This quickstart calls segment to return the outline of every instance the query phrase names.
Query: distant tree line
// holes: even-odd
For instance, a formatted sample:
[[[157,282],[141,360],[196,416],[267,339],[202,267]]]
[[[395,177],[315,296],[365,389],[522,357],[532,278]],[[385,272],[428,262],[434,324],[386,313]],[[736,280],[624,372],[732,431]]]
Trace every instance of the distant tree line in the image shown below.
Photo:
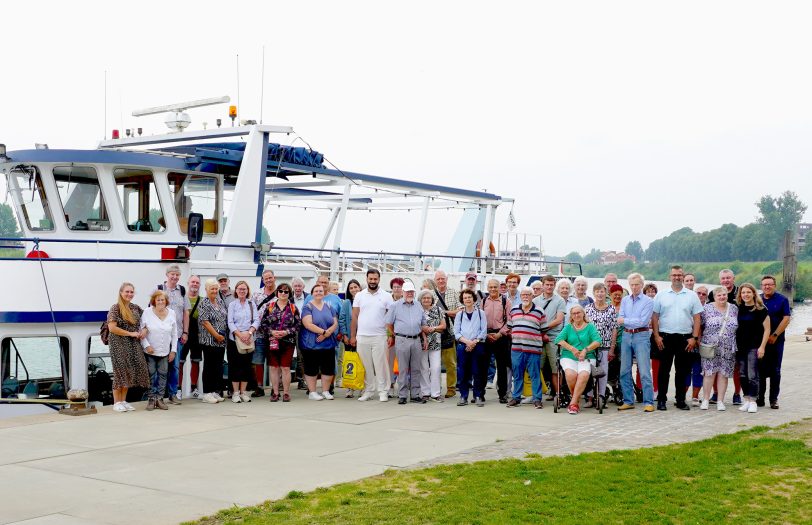
[[[800,222],[807,208],[794,192],[786,191],[777,197],[764,195],[756,204],[759,214],[757,221],[741,227],[730,223],[706,232],[696,232],[688,227],[684,227],[650,243],[645,251],[640,242],[635,240],[627,243],[624,252],[635,256],[638,262],[687,262],[764,261],[780,259],[785,230],[793,228]],[[576,251],[564,256],[568,260],[592,265],[600,258],[601,250],[594,247],[588,254],[582,256]],[[812,260],[812,242],[808,242],[799,257]]]

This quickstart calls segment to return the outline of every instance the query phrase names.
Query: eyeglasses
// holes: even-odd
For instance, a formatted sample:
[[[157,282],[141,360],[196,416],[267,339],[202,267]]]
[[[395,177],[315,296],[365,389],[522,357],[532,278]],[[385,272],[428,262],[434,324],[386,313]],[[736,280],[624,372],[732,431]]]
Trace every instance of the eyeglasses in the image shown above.
[[[708,296],[708,293],[702,292],[697,292],[697,295],[706,296]]]
[[[287,290],[277,290],[277,294],[282,294],[280,293],[286,294],[288,294],[291,293]]]

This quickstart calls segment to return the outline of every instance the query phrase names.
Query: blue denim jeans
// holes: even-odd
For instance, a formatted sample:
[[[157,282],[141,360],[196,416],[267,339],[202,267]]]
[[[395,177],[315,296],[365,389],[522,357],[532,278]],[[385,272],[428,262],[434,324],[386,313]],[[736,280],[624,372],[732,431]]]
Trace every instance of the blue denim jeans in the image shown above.
[[[168,368],[166,380],[166,397],[170,397],[175,396],[178,390],[179,382],[179,373],[181,350],[183,346],[180,339],[177,340],[177,350],[174,359],[170,362],[168,362]]]
[[[541,401],[543,394],[540,376],[540,371],[541,355],[537,354],[515,351],[511,351],[512,369],[513,383],[512,398],[517,400],[521,399],[524,383],[524,374],[526,370],[532,382],[533,401]]]
[[[162,398],[166,387],[167,380],[168,356],[162,356],[158,357],[150,354],[145,354],[146,359],[151,380],[151,388],[149,394],[149,399],[157,399]]]
[[[485,392],[485,383],[487,366],[486,353],[483,343],[478,343],[470,353],[465,350],[466,345],[457,342],[457,365],[458,387],[461,399],[468,399],[469,387],[473,382],[473,393],[475,398],[484,398]]]
[[[634,405],[635,401],[634,385],[632,375],[632,360],[636,358],[642,385],[644,405],[653,405],[654,401],[650,354],[650,330],[636,333],[624,332],[621,347],[621,363],[620,378],[624,404]]]

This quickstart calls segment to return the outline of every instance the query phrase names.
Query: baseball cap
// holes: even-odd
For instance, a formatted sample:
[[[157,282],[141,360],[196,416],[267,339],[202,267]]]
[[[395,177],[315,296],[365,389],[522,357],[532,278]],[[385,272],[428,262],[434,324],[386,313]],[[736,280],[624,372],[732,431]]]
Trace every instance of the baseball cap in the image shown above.
[[[216,276],[216,280],[219,281],[225,279],[229,279],[228,275],[224,273],[221,273]]]
[[[409,291],[413,292],[416,290],[414,284],[408,281],[403,284],[402,289],[403,292],[409,292]]]
[[[467,279],[465,280],[472,278],[476,279],[477,278],[477,274],[474,272],[467,272],[465,278]]]

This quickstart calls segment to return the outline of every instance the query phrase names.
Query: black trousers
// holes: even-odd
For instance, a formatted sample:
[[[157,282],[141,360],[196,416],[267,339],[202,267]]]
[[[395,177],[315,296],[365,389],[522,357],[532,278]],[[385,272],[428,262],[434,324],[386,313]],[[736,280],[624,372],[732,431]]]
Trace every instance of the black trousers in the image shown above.
[[[223,384],[223,360],[225,352],[225,347],[202,346],[203,358],[203,370],[202,374],[203,386],[203,393],[209,393],[214,392],[221,393]]]
[[[508,385],[509,371],[512,365],[510,352],[511,340],[509,336],[504,336],[491,343],[485,343],[487,361],[489,364],[492,356],[494,356],[496,361],[496,375],[497,391],[499,398],[505,397],[508,392]],[[487,369],[485,373],[487,377]]]
[[[686,346],[691,334],[670,334],[660,332],[664,342],[664,347],[660,354],[660,364],[658,376],[658,391],[657,402],[667,402],[667,395],[670,383],[670,375],[673,362],[675,372],[674,376],[677,403],[684,403],[686,395],[686,379],[691,373],[693,352],[686,352]]]

